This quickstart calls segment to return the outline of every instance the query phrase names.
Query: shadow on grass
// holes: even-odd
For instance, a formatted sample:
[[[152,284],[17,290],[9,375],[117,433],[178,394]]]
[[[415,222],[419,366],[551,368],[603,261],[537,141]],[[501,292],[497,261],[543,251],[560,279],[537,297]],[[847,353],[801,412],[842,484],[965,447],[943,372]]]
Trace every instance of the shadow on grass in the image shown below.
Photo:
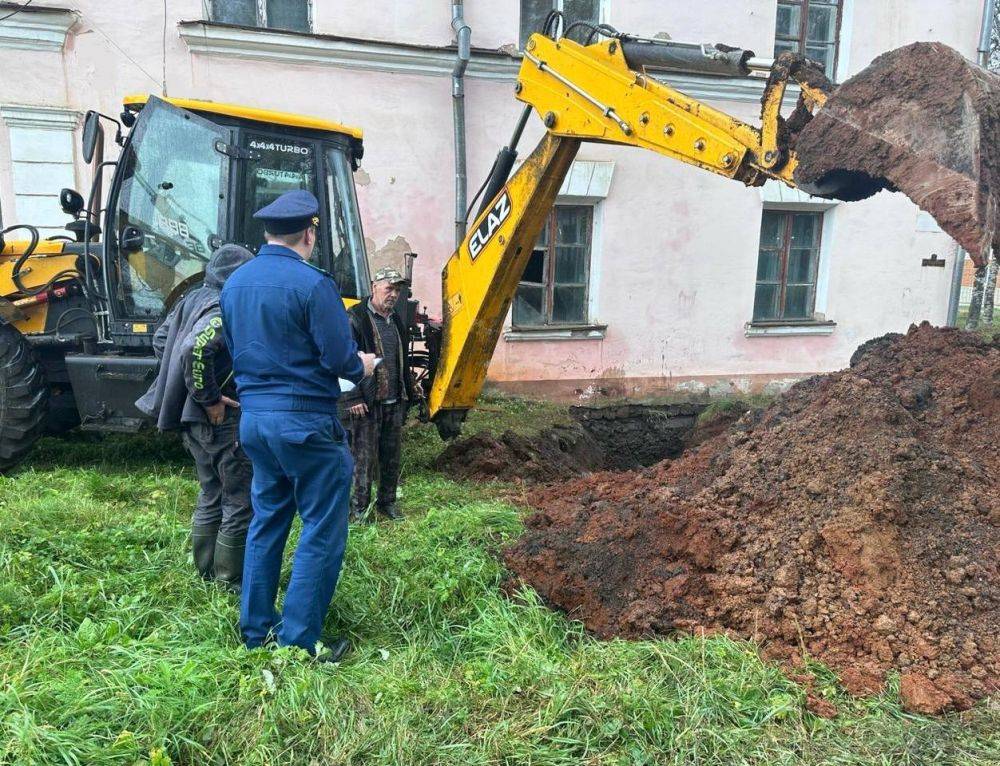
[[[148,471],[152,466],[173,472],[191,468],[191,459],[177,434],[148,431],[135,434],[105,434],[88,432],[77,429],[59,436],[41,438],[21,467],[22,469],[49,470],[60,468],[78,468],[95,469],[107,473],[126,473],[136,470]]]

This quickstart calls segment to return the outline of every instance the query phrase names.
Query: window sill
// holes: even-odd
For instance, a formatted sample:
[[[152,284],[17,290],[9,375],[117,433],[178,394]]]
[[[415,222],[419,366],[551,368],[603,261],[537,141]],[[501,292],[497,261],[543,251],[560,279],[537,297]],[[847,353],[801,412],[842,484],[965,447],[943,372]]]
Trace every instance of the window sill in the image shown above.
[[[836,323],[832,321],[803,320],[802,321],[764,322],[747,322],[745,326],[745,337],[753,337],[800,336],[818,336],[831,335],[836,327]]]
[[[504,340],[509,342],[563,340],[600,340],[605,337],[606,325],[587,324],[585,325],[549,325],[533,327],[509,327],[504,330]]]

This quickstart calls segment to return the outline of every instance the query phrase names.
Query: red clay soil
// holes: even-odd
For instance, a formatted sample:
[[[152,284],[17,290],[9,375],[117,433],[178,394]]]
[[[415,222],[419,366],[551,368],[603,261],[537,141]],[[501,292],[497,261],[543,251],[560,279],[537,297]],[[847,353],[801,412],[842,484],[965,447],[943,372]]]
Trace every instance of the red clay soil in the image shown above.
[[[1000,612],[1000,341],[926,325],[867,344],[846,370],[800,382],[766,410],[747,413],[733,427],[679,458],[639,472],[598,473],[534,490],[529,497],[536,509],[522,538],[504,553],[509,567],[553,605],[579,619],[598,636],[643,637],[677,630],[721,630],[761,642],[767,656],[796,664],[804,652],[834,668],[850,693],[865,694],[881,690],[887,670],[900,671],[903,703],[910,710],[928,713],[966,707],[1000,687],[997,634]]]
[[[991,243],[1000,231],[1000,77],[966,60],[958,52],[941,43],[915,43],[879,56],[871,65],[841,85],[794,140],[799,163],[793,177],[807,191],[841,199],[863,199],[884,188],[904,192],[968,250],[978,264],[985,263]]]

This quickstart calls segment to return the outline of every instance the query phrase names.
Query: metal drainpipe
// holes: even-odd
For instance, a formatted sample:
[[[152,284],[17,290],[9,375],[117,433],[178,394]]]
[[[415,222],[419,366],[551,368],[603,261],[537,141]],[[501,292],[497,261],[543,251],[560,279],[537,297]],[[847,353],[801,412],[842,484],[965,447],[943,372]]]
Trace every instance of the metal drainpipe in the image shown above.
[[[978,51],[978,63],[982,66],[987,66],[989,60],[990,44],[992,25],[996,4],[996,0],[985,0]]]
[[[463,0],[452,0],[452,27],[456,34],[457,46],[457,55],[452,72],[452,84],[455,164],[455,230],[456,248],[460,246],[466,235],[467,184],[466,136],[464,74],[471,56],[471,28],[465,21]]]
[[[947,319],[947,326],[957,326],[957,322],[966,252],[956,244],[956,261],[952,276]],[[989,62],[990,44],[993,20],[996,7],[996,0],[985,0],[984,5],[978,49],[978,63],[985,68]]]

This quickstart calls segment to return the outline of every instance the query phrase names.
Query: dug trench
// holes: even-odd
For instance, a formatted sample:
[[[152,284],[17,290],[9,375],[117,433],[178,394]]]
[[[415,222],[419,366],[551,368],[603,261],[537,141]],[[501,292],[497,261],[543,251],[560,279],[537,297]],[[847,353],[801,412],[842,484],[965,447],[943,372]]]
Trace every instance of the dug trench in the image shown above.
[[[553,606],[563,610],[599,637],[645,638],[680,631],[725,633],[757,642],[765,655],[785,663],[794,673],[806,658],[820,660],[835,671],[847,691],[861,696],[881,691],[890,672],[898,672],[902,705],[912,712],[933,713],[966,708],[1000,687],[997,633],[1000,610],[1000,340],[924,325],[862,345],[846,370],[802,381],[765,409],[750,411],[698,446],[648,468],[626,471],[597,471],[528,487],[527,498],[534,509],[522,537],[503,553],[509,569]],[[828,702],[811,698],[816,713],[834,714]]]
[[[647,404],[631,403],[608,407],[569,407],[568,414],[571,422],[547,428],[529,437],[509,430],[497,436],[484,432],[450,443],[435,461],[435,468],[450,476],[483,481],[491,480],[541,482],[560,480],[599,470],[627,470],[650,466],[664,459],[677,457],[696,440],[703,439],[708,429],[718,429],[720,421],[712,418],[711,425],[698,425],[698,416],[707,406],[703,403]]]

